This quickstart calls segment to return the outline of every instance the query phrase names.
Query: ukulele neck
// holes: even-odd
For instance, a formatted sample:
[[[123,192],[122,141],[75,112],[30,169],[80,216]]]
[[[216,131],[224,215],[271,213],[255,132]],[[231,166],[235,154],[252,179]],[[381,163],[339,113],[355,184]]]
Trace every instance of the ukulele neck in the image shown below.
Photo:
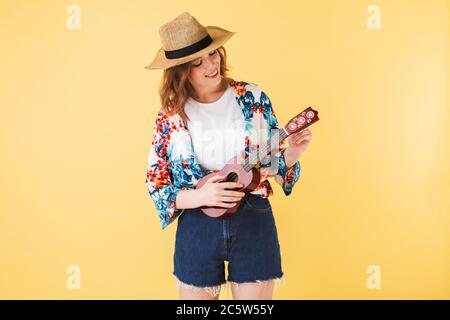
[[[278,130],[274,130],[275,132],[262,146],[262,147],[256,150],[251,151],[248,157],[245,158],[245,164],[243,165],[244,169],[248,172],[254,168],[258,163],[276,149],[279,143],[280,143],[289,136],[289,134],[284,127]]]
[[[250,154],[245,156],[243,168],[248,172],[254,168],[257,164],[274,150],[275,150],[280,143],[291,134],[303,130],[319,120],[318,112],[311,107],[308,107],[288,122],[287,125],[278,130],[276,128],[273,135],[263,144],[261,148],[255,150],[251,150]]]

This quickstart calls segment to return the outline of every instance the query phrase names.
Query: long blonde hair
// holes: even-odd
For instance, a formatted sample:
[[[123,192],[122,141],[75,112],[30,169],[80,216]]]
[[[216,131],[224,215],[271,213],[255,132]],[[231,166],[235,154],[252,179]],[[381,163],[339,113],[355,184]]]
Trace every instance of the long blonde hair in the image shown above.
[[[189,97],[193,96],[195,92],[188,78],[191,68],[192,61],[169,68],[164,70],[159,90],[161,104],[164,111],[172,115],[178,113],[185,122],[188,118],[184,110],[185,103]],[[228,75],[227,56],[225,48],[222,46],[217,49],[219,53],[221,61],[220,66],[220,73],[222,77],[231,79]]]

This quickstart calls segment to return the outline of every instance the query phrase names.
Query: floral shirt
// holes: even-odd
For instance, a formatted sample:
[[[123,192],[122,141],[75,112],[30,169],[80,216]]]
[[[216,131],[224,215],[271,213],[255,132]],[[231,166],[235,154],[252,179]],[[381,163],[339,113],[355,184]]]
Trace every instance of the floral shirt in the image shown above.
[[[186,125],[179,114],[170,115],[161,108],[157,115],[153,130],[153,138],[148,156],[146,182],[148,191],[155,205],[162,229],[164,229],[186,210],[176,208],[176,196],[181,190],[194,189],[198,181],[204,176],[212,172],[216,172],[221,170],[210,170],[203,167],[199,164],[194,151],[190,134]],[[245,154],[249,156],[251,152],[259,150],[259,146],[265,143],[274,133],[274,129],[279,129],[277,120],[269,98],[258,84],[241,81],[231,81],[229,86],[232,86],[236,102],[243,112],[245,119]],[[268,178],[277,176],[276,182],[280,184],[286,196],[291,194],[294,184],[299,180],[301,168],[298,160],[292,167],[287,168],[284,155],[286,149],[284,140],[279,142],[269,158],[262,161],[256,166],[260,173],[260,183],[251,193],[258,194],[265,199],[274,193]],[[276,166],[270,166],[274,158],[278,162]],[[274,167],[277,168],[276,172],[270,170]]]

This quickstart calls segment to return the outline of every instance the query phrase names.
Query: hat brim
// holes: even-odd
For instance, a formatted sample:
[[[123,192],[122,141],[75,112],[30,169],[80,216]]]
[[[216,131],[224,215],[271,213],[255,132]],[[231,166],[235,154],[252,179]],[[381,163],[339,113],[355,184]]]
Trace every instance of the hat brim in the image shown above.
[[[195,53],[181,58],[175,59],[167,59],[162,48],[159,49],[153,61],[153,62],[144,68],[149,70],[154,69],[165,69],[188,62],[202,56],[210,51],[218,48],[227,42],[235,33],[216,26],[207,26],[206,28],[208,33],[211,37],[213,41],[210,45],[203,49]]]

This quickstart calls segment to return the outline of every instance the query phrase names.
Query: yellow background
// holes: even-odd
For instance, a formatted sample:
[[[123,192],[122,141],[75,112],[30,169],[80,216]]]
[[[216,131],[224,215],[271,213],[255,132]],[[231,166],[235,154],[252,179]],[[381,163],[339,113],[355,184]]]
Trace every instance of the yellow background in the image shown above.
[[[0,253],[0,299],[95,299],[176,299],[178,295],[172,273],[175,224],[162,231],[145,184],[146,164],[154,120],[160,105],[157,91],[162,72],[144,70],[160,47],[158,27],[187,10],[205,25],[218,25],[237,33],[226,45],[233,78],[260,84],[270,96],[281,125],[308,105],[316,106],[321,120],[311,128],[313,140],[301,159],[302,173],[292,195],[285,198],[279,185],[272,180],[276,195],[271,199],[280,237],[285,284],[275,292],[274,299],[450,299],[450,175],[449,78],[450,2],[441,0],[325,1],[77,1],[1,1],[0,7]],[[367,29],[367,7],[374,3],[381,7],[381,30]],[[81,6],[81,30],[69,30],[66,25],[68,5]],[[381,290],[370,290],[366,287],[368,265],[381,267]],[[81,289],[67,289],[67,266],[78,265],[81,269]],[[220,299],[231,299],[230,292],[223,292]]]

